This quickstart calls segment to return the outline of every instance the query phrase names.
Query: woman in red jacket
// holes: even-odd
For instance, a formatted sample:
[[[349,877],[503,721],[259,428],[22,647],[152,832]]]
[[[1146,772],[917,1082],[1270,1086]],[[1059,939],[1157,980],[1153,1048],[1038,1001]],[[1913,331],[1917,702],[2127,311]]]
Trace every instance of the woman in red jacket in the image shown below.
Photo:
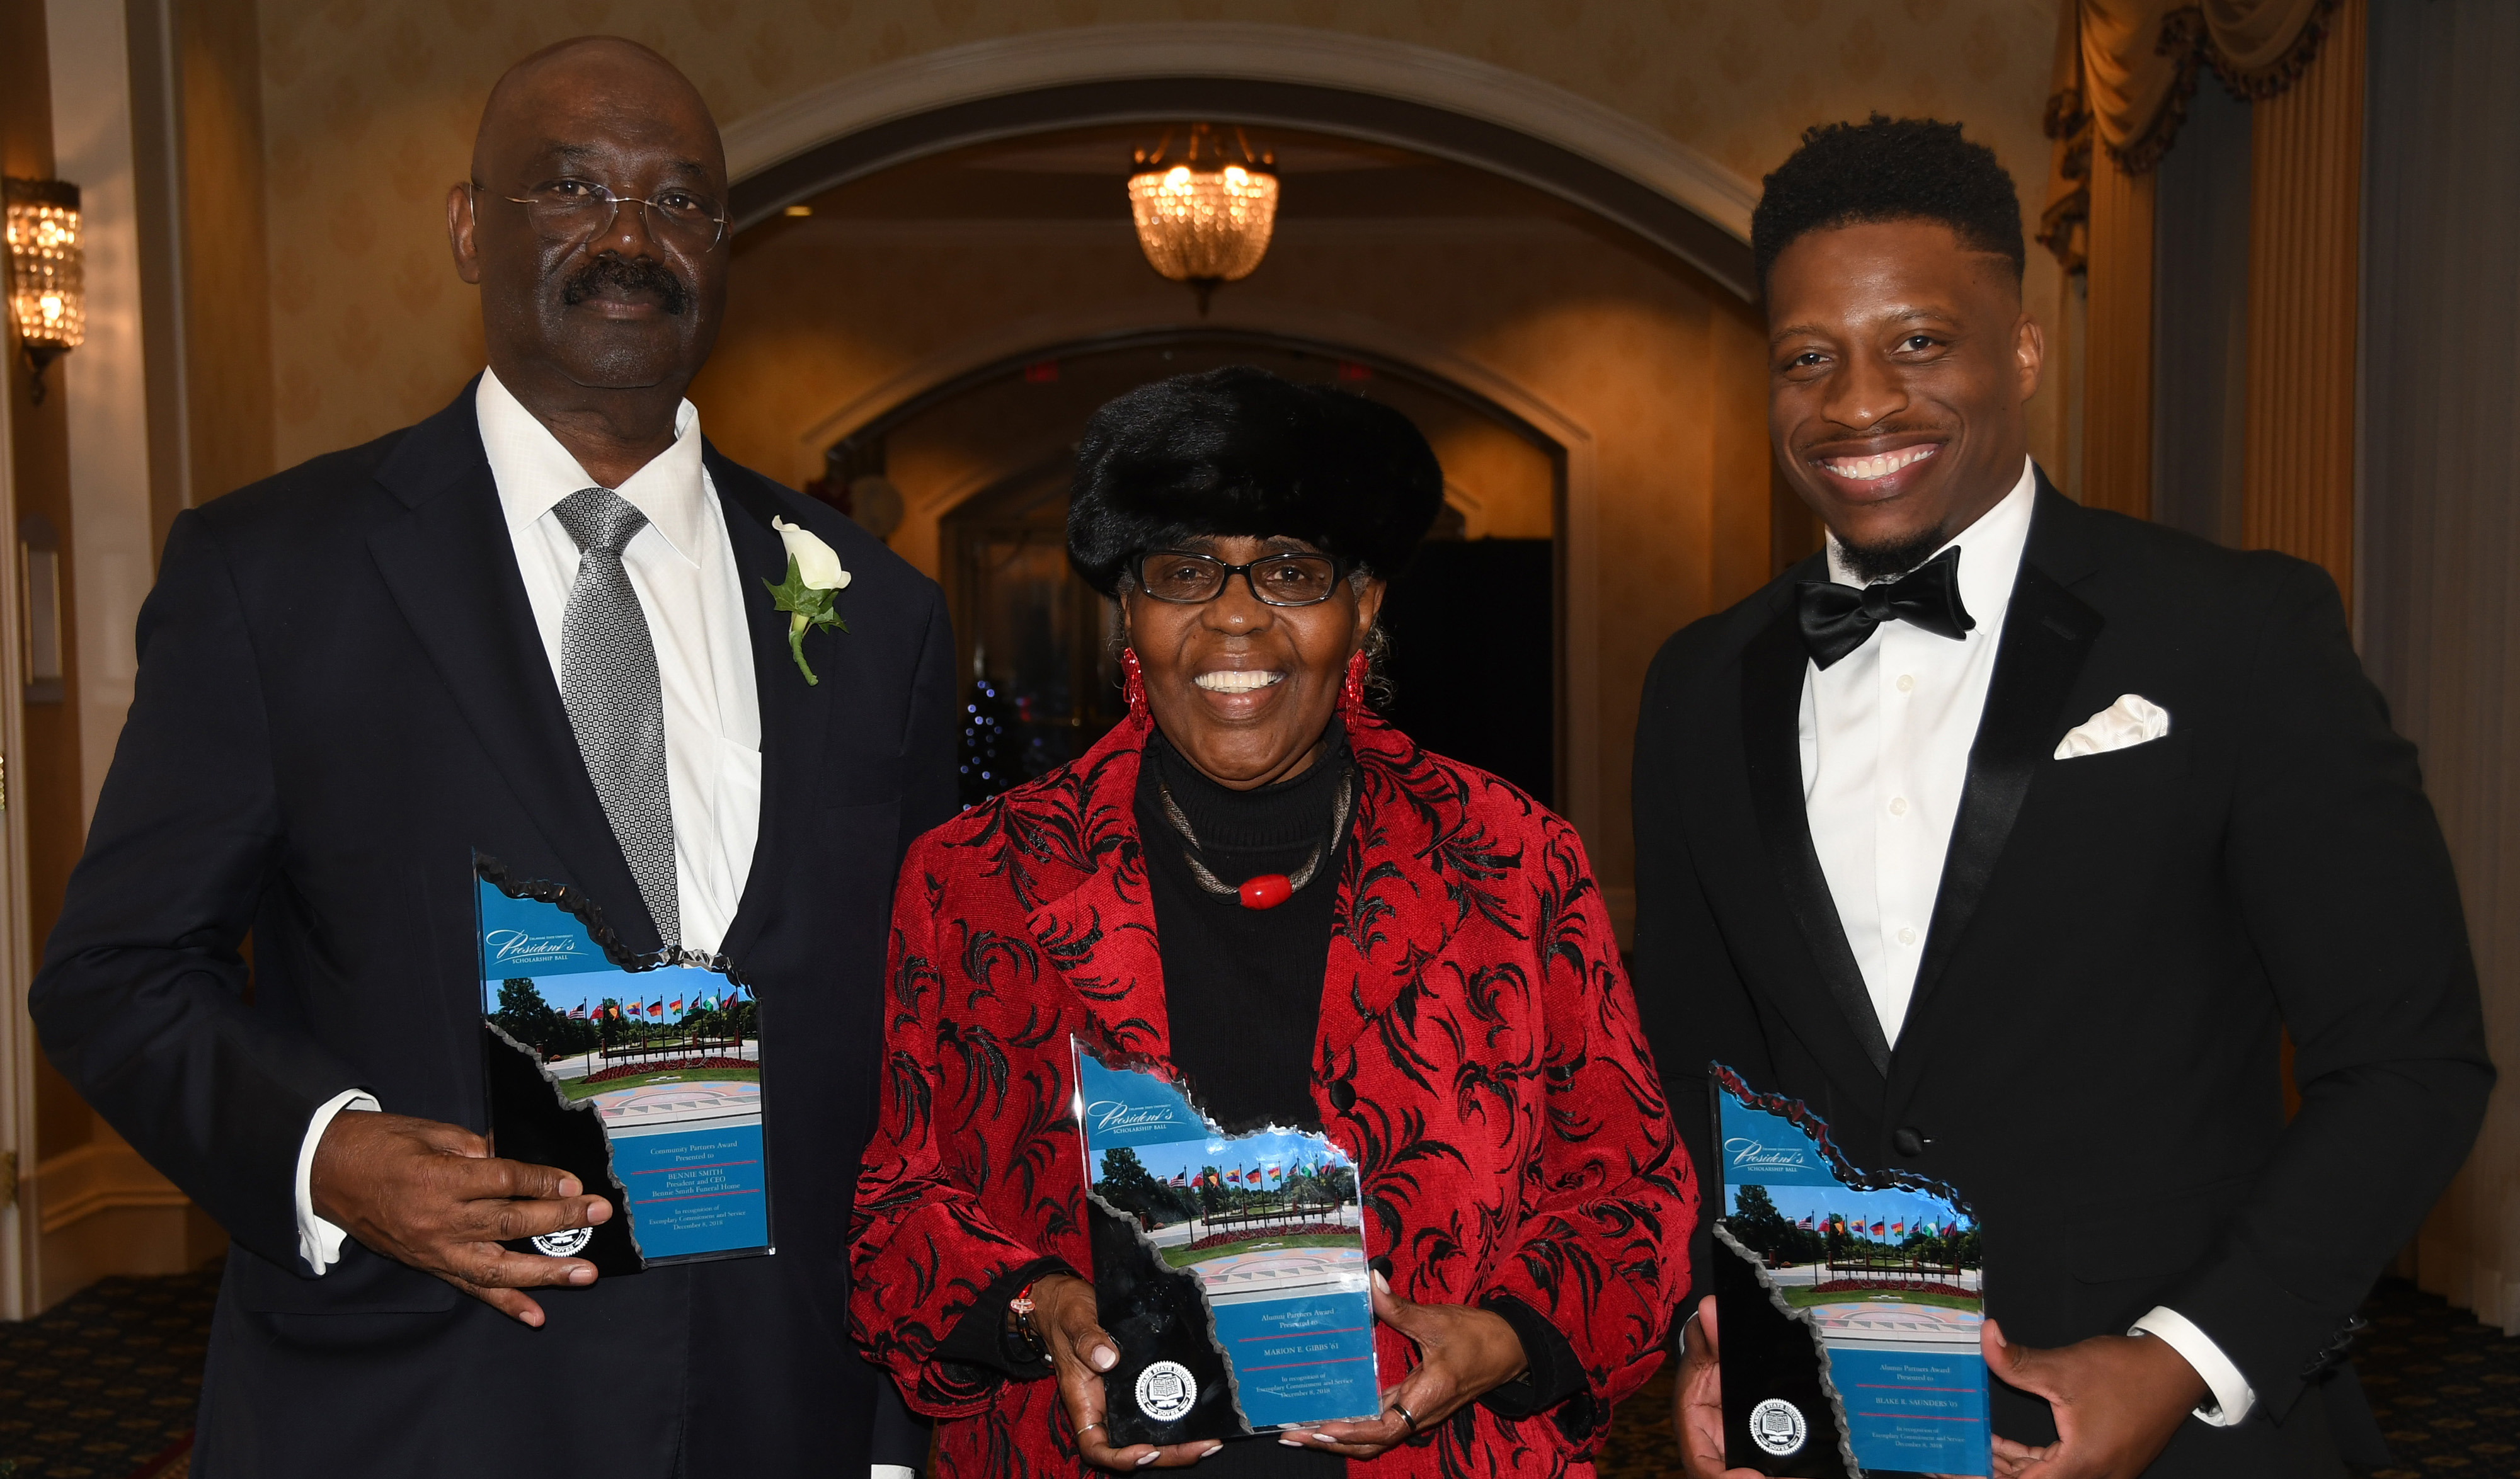
[[[1077,762],[968,811],[914,846],[897,890],[887,1016],[888,1095],[857,1191],[851,1313],[854,1338],[940,1426],[942,1475],[1061,1474],[1200,1463],[1207,1473],[1427,1475],[1587,1474],[1611,1410],[1658,1365],[1696,1207],[1689,1159],[1677,1147],[1598,888],[1573,829],[1508,783],[1418,749],[1365,701],[1385,577],[1405,560],[1441,505],[1441,469],[1407,418],[1360,398],[1238,367],[1144,386],[1101,409],[1083,440],[1068,527],[1071,561],[1121,607],[1130,716]],[[1071,1032],[1168,1063],[1223,1127],[1274,1124],[1323,1132],[1354,1161],[1375,1278],[1380,1414],[1240,1442],[1114,1447],[1101,1419],[1114,1340],[1097,1324],[1068,1040]]]

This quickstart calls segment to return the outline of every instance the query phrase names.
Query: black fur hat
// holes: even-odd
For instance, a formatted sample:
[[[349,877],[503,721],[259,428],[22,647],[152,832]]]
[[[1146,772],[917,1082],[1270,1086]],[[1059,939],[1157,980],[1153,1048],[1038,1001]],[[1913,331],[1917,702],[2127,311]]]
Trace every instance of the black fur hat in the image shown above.
[[[1117,397],[1097,410],[1080,444],[1067,526],[1070,562],[1097,591],[1112,596],[1132,555],[1192,535],[1292,536],[1385,578],[1402,567],[1442,506],[1442,470],[1424,437],[1401,412],[1329,387],[1299,385],[1255,367],[1234,366],[1154,381]]]

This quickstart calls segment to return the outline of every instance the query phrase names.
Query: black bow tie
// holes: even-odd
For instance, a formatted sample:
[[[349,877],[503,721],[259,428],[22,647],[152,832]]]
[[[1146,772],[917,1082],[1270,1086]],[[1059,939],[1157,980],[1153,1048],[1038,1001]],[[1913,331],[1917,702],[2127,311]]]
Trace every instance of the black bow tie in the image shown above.
[[[1955,546],[1902,578],[1858,589],[1822,579],[1799,584],[1798,618],[1805,645],[1817,666],[1824,670],[1862,646],[1881,622],[1897,618],[1947,639],[1959,640],[1977,624],[1963,606],[1957,580],[1959,550]]]

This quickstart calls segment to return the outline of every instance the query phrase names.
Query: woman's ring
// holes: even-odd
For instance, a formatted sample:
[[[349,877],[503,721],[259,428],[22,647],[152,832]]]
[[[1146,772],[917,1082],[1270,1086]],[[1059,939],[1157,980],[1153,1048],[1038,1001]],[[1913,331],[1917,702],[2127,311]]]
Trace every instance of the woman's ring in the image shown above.
[[[1394,1408],[1403,1418],[1409,1429],[1414,1434],[1417,1430],[1417,1421],[1409,1410],[1401,1404],[1395,1403]]]
[[[1082,1425],[1075,1429],[1077,1436],[1081,1437],[1083,1433],[1094,1428],[1104,1427],[1103,1423],[1099,1420]]]

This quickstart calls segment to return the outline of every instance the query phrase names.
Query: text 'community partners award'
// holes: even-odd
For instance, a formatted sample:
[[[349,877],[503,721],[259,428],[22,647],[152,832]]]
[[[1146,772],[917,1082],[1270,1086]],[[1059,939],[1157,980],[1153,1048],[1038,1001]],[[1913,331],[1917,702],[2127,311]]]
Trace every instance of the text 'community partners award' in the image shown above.
[[[1753,1092],[1732,1068],[1709,1064],[1722,1199],[1713,1254],[1728,1466],[1807,1479],[1908,1473],[1985,1476],[1991,1473],[1987,1369],[1980,1349],[1985,1284],[1978,1221],[1949,1188],[1918,1175],[1859,1172],[1831,1144],[1825,1124],[1798,1100]]]
[[[612,1217],[603,1225],[510,1242],[517,1251],[587,1258],[608,1277],[669,1263],[773,1253],[766,1165],[758,1004],[723,961],[673,950],[643,959],[620,951],[596,907],[574,888],[511,878],[496,861],[474,856],[485,1091],[496,1150],[504,1158],[559,1167],[612,1203]]]
[[[1222,1135],[1170,1078],[1073,1041],[1099,1321],[1119,1346],[1121,1360],[1104,1375],[1108,1439],[1117,1447],[1226,1438],[1328,1421],[1372,1418],[1379,1410],[1369,1266],[1354,1164],[1323,1135],[1276,1129]]]

